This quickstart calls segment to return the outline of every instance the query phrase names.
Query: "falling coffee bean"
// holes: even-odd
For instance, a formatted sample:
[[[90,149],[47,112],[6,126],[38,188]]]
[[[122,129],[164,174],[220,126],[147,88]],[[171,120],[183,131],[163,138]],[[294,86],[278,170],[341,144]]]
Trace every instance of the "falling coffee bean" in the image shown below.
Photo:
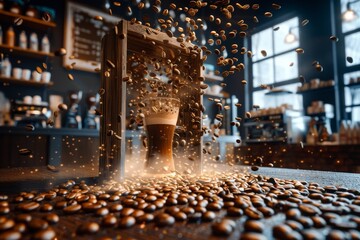
[[[24,156],[28,156],[32,154],[32,151],[26,148],[21,148],[23,149],[19,149],[19,151],[18,151],[20,155]]]

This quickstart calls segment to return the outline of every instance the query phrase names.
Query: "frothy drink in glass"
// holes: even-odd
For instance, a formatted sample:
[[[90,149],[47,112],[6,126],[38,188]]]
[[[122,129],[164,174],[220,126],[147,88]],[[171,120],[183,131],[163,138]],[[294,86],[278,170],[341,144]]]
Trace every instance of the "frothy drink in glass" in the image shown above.
[[[173,138],[178,117],[180,105],[179,99],[167,97],[155,97],[153,98],[146,99],[145,103],[146,105],[144,115],[145,113],[145,127],[147,134],[147,150],[145,166],[145,170],[147,173],[158,174],[167,174],[172,172],[175,170],[172,147],[173,143]]]

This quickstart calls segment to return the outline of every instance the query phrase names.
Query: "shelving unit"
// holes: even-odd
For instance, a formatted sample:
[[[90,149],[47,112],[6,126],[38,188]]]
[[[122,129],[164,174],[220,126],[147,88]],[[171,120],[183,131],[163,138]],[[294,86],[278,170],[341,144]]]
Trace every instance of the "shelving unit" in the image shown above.
[[[55,57],[54,53],[48,53],[40,51],[35,51],[30,49],[26,49],[15,46],[10,46],[2,44],[0,44],[0,51],[4,53],[9,53],[24,56],[34,58]]]
[[[15,14],[8,11],[0,10],[0,17],[1,21],[13,21],[18,18],[20,18],[23,20],[22,25],[28,27],[35,29],[41,30],[45,30],[49,28],[55,28],[56,26],[57,25],[53,22],[48,22],[44,20],[26,16],[18,14]]]
[[[32,80],[24,80],[11,77],[6,77],[0,76],[0,82],[1,82],[5,84],[13,84],[26,86],[39,87],[48,87],[53,86],[53,82],[46,83],[42,82],[36,82]]]
[[[0,76],[0,91],[4,93],[6,99],[10,100],[11,106],[10,114],[17,125],[21,120],[30,118],[23,113],[17,114],[15,120],[15,111],[13,107],[16,101],[18,101],[26,96],[40,96],[43,102],[49,101],[48,96],[48,88],[54,85],[54,82],[50,82],[46,83],[41,81],[27,80],[13,77],[13,68],[29,69],[30,71],[34,71],[37,67],[42,66],[44,67],[45,71],[51,71],[51,61],[56,55],[52,52],[35,51],[29,48],[20,48],[17,42],[21,31],[25,31],[27,36],[27,44],[29,44],[30,40],[29,34],[33,32],[37,34],[38,38],[38,45],[40,50],[41,41],[41,37],[47,35],[49,39],[51,43],[51,33],[57,25],[52,21],[46,21],[40,18],[31,17],[20,14],[16,14],[5,10],[0,10],[0,21],[3,28],[3,37],[5,44],[6,42],[6,32],[9,27],[13,27],[15,35],[15,46],[11,46],[4,44],[0,44],[0,52],[8,58],[11,64],[11,75],[8,77],[4,75]],[[41,114],[36,113],[30,116],[35,122]]]
[[[202,96],[206,97],[217,98],[222,98],[225,96],[222,94],[218,94],[206,93]]]
[[[204,75],[205,81],[216,82],[222,82],[224,80],[223,77],[215,75],[205,74]]]
[[[346,84],[345,87],[354,88],[355,89],[360,88],[360,82],[358,82],[354,83]]]
[[[326,87],[322,87],[310,89],[302,91],[298,91],[295,93],[300,94],[313,94],[314,92],[323,91],[333,90],[336,88],[333,86],[328,86]]]

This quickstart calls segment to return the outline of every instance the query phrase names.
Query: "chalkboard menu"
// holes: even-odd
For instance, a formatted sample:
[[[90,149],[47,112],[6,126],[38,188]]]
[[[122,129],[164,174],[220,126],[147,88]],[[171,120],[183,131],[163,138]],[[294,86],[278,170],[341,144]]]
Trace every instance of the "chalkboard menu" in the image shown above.
[[[66,67],[72,65],[74,69],[89,71],[94,71],[94,69],[100,67],[101,57],[101,39],[120,19],[103,12],[92,9],[82,5],[76,4],[68,1],[66,9],[64,42],[67,53],[64,57],[64,66]]]

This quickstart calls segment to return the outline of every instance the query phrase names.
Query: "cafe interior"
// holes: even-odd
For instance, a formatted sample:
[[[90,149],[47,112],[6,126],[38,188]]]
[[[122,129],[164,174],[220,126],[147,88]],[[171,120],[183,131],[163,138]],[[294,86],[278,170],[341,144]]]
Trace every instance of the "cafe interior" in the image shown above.
[[[14,201],[22,212],[41,212],[27,192],[48,189],[64,183],[53,191],[58,197],[63,189],[73,188],[72,193],[89,192],[105,203],[120,196],[124,208],[135,208],[134,202],[142,193],[145,197],[155,190],[167,196],[171,193],[181,202],[171,187],[174,181],[181,181],[184,186],[198,176],[197,184],[210,188],[210,181],[205,176],[210,173],[216,183],[224,180],[230,190],[240,180],[229,180],[228,173],[248,174],[250,181],[262,181],[269,176],[268,182],[277,186],[275,177],[298,178],[300,182],[311,190],[319,186],[305,181],[337,186],[338,193],[350,188],[360,189],[360,101],[360,0],[278,0],[274,1],[196,0],[192,1],[130,0],[62,0],[56,1],[34,0],[0,0],[0,192],[22,192]],[[79,199],[75,200],[65,193],[68,206],[59,214],[68,233],[57,226],[38,228],[26,223],[26,230],[5,225],[8,204],[6,195],[0,195],[0,239],[17,239],[28,235],[30,239],[123,239],[116,230],[98,230],[96,221],[107,214],[98,212],[91,216],[92,224],[68,224],[75,220],[69,214],[90,211]],[[124,234],[125,239],[148,239],[151,234],[166,239],[209,239],[213,235],[227,236],[231,239],[271,239],[270,234],[276,239],[321,239],[300,231],[301,235],[280,235],[281,230],[262,233],[269,238],[261,238],[259,231],[251,235],[242,234],[247,228],[234,220],[239,227],[230,227],[222,221],[210,230],[192,225],[193,235],[185,231],[185,225],[176,225],[175,229],[149,228],[140,224],[135,231],[132,227],[139,218],[121,213],[118,220],[120,228],[130,228]],[[144,173],[147,178],[154,172],[147,172],[154,144],[164,144],[162,130],[150,138],[150,112],[163,110],[143,103],[144,94],[151,96],[153,100],[177,95],[176,110],[163,107],[167,114],[178,112],[166,152],[174,163],[160,162],[161,171],[171,171],[169,189],[163,191],[138,178]],[[342,230],[352,238],[331,238],[332,230],[326,229],[321,233],[329,239],[358,239],[353,227],[332,223],[329,216],[324,218],[331,227]],[[173,225],[170,211],[154,219],[159,227]],[[105,197],[105,190],[96,189],[103,183],[113,184]],[[329,187],[318,191],[334,193],[333,188]],[[188,221],[198,222],[197,216],[190,215]],[[114,214],[108,217],[108,225],[115,226],[112,222]],[[252,188],[239,188],[242,195]],[[167,197],[166,206],[178,206],[169,201]],[[197,202],[203,201],[203,196],[196,196]],[[31,204],[21,204],[20,197]],[[42,198],[51,201],[49,193]],[[312,216],[308,209],[299,209]],[[54,206],[63,209],[58,201]],[[224,192],[220,197],[228,201]],[[110,238],[99,238],[109,233]],[[360,193],[353,190],[354,198]],[[278,191],[287,190],[287,185]]]

